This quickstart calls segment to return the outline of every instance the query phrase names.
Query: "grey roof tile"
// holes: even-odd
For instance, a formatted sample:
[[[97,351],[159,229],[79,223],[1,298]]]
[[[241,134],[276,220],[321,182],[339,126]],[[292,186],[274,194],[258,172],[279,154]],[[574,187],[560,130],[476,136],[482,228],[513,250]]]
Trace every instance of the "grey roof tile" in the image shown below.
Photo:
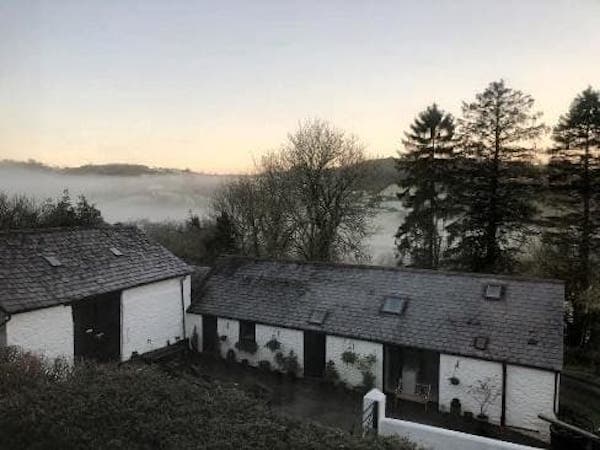
[[[66,303],[90,296],[131,287],[159,280],[191,273],[190,267],[163,247],[149,240],[144,233],[135,227],[110,226],[98,228],[85,228],[0,231],[0,307],[11,314]],[[58,267],[52,267],[41,255],[55,255],[63,264]],[[116,256],[110,251],[110,247],[117,247],[124,255]]]
[[[501,276],[367,266],[260,260],[248,258],[230,257],[220,260],[210,273],[192,286],[193,296],[190,312],[242,319],[299,329],[321,329],[327,333],[482,358],[561,371],[563,355],[563,317],[564,283],[557,281]],[[410,298],[403,316],[386,315],[379,312],[384,297],[391,294],[401,294]],[[484,300],[483,293],[487,283],[498,283],[506,286],[505,298],[499,301]],[[330,312],[321,328],[308,323],[310,312],[316,307],[326,307]],[[481,351],[472,347],[476,336],[488,336],[489,342],[487,350]],[[538,338],[538,345],[527,344],[532,333]]]

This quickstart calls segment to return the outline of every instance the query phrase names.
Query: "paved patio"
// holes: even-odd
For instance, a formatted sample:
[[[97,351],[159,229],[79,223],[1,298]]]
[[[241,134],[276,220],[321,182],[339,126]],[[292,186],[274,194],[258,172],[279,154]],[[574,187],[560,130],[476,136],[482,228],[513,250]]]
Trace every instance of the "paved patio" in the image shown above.
[[[234,384],[253,395],[262,399],[276,412],[292,417],[308,420],[327,426],[338,428],[354,434],[361,434],[362,399],[363,393],[333,386],[317,379],[293,379],[280,373],[268,372],[252,367],[226,361],[206,354],[187,354],[168,364],[182,368],[192,368],[193,373],[211,381]],[[430,404],[427,412],[423,404],[406,401],[393,402],[392,396],[388,396],[386,416],[474,434],[478,434],[489,437],[531,446],[544,447],[544,443],[515,431],[488,424],[481,424],[474,419],[468,420],[462,417],[438,412],[436,404]]]

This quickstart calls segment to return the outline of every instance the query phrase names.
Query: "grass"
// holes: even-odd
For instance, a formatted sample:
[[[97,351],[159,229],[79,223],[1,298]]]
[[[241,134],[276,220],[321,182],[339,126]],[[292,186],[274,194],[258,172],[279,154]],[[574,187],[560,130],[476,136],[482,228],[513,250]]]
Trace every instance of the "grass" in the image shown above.
[[[416,448],[412,444],[395,439],[370,437],[364,439],[338,430],[276,415],[261,401],[234,387],[216,384],[183,374],[171,374],[153,366],[127,364],[122,366],[84,364],[73,367],[60,363],[48,364],[29,354],[10,349],[0,351],[0,429],[2,433],[1,447],[13,449],[234,449],[244,448],[261,449],[342,449],[407,450]]]

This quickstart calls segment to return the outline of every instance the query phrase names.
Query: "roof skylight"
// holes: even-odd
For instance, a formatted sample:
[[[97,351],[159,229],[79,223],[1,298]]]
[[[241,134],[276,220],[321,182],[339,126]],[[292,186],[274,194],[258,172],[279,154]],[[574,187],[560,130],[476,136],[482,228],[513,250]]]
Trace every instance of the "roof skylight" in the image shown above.
[[[489,338],[485,336],[476,336],[474,340],[473,345],[476,349],[481,350],[486,350],[488,346],[489,340]]]
[[[398,315],[402,314],[406,308],[408,302],[408,298],[404,297],[394,296],[389,296],[385,298],[380,310],[383,313]]]
[[[62,266],[62,264],[60,260],[58,258],[54,256],[42,255],[43,259],[51,266],[53,267],[57,267]]]
[[[115,247],[111,247],[110,249],[111,253],[115,256],[123,256],[123,254],[119,249]]]
[[[312,311],[310,316],[308,320],[309,323],[317,325],[322,325],[324,322],[327,316],[328,312],[327,310],[316,309]]]
[[[486,299],[491,300],[500,300],[503,296],[504,291],[504,287],[502,285],[498,284],[487,284],[485,288],[485,290],[484,295]]]

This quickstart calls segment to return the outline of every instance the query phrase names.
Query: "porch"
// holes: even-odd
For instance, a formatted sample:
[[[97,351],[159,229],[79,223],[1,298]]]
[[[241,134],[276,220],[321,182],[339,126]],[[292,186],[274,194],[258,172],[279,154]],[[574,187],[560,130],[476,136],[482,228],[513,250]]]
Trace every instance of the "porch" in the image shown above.
[[[431,351],[385,344],[384,349],[384,369],[383,390],[391,399],[390,403],[397,404],[402,401],[424,405],[427,411],[429,404],[438,402],[439,382],[439,364],[440,358],[439,353]]]

